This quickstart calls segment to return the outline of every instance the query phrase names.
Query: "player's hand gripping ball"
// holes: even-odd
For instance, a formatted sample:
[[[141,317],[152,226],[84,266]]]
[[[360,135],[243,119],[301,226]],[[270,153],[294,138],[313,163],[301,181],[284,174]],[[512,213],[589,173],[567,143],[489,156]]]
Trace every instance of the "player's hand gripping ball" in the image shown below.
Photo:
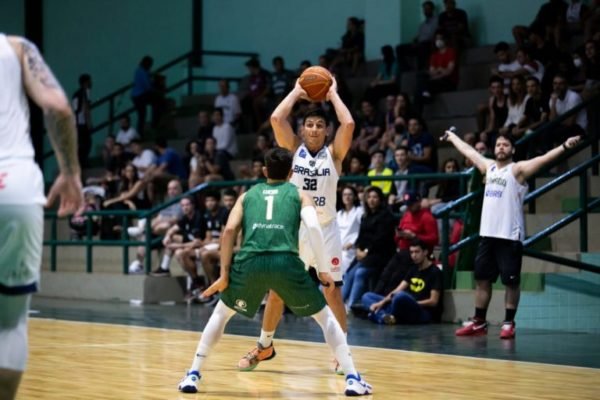
[[[317,102],[324,101],[331,86],[333,81],[331,73],[325,68],[318,66],[313,66],[306,69],[301,75],[299,79],[299,84],[306,92],[310,100]]]

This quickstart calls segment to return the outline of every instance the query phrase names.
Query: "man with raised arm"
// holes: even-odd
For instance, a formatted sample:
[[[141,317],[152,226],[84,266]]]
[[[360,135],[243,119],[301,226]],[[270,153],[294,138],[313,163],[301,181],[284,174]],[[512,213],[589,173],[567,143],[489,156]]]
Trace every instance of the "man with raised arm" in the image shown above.
[[[476,282],[475,299],[475,317],[455,332],[457,336],[477,336],[487,334],[486,315],[492,293],[492,284],[500,276],[505,289],[505,319],[502,325],[500,339],[511,339],[515,337],[515,317],[520,296],[520,278],[522,259],[522,243],[525,238],[525,230],[523,206],[528,187],[526,181],[543,167],[569,149],[575,147],[580,141],[580,137],[571,137],[559,146],[541,156],[528,160],[513,162],[515,150],[513,139],[510,135],[500,134],[496,139],[494,152],[495,160],[486,158],[472,147],[463,141],[449,129],[441,139],[452,143],[485,177],[484,199],[482,209],[480,231],[481,240],[479,244],[474,267],[474,277]]]
[[[340,125],[331,144],[326,146],[328,120],[324,111],[319,108],[309,110],[303,117],[302,133],[295,134],[288,120],[296,101],[309,98],[297,81],[294,88],[275,109],[271,117],[271,122],[278,145],[294,153],[291,182],[314,200],[325,241],[326,265],[319,265],[307,240],[307,228],[302,224],[300,230],[300,257],[306,265],[329,271],[335,282],[334,290],[325,292],[326,299],[344,332],[348,331],[345,308],[343,303],[341,287],[343,283],[341,270],[342,248],[340,235],[336,220],[337,185],[342,168],[342,162],[351,146],[355,123],[350,112],[337,93],[337,84],[335,78],[325,98],[333,104]],[[261,334],[256,347],[238,362],[238,369],[246,371],[254,369],[259,362],[273,358],[275,354],[272,339],[283,312],[284,303],[276,293],[270,292],[264,314]],[[337,360],[334,367],[337,374],[341,372]]]
[[[0,399],[14,399],[27,359],[27,317],[31,294],[37,291],[40,270],[43,234],[43,206],[52,204],[60,196],[59,216],[64,216],[75,212],[83,202],[80,179],[80,168],[77,156],[76,124],[68,99],[34,44],[23,38],[0,34]],[[61,172],[50,190],[47,201],[44,196],[43,175],[34,160],[34,150],[31,144],[27,95],[44,111],[46,127]]]

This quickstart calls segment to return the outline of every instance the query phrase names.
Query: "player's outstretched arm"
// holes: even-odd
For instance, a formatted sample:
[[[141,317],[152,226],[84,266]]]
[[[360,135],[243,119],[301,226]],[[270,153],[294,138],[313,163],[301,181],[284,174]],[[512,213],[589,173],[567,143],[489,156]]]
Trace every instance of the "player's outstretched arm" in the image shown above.
[[[300,136],[295,135],[292,127],[289,122],[288,118],[295,104],[298,100],[307,98],[306,92],[301,87],[297,80],[293,89],[280,103],[273,112],[270,118],[271,125],[273,129],[276,142],[279,146],[287,149],[293,152],[297,149],[301,142]]]
[[[333,157],[340,162],[343,161],[351,146],[355,127],[355,122],[349,110],[340,97],[337,90],[337,81],[333,77],[333,82],[327,94],[327,98],[333,105],[340,125],[336,133],[333,145]]]
[[[46,128],[59,165],[60,173],[48,195],[48,205],[53,204],[57,197],[60,197],[59,216],[63,216],[77,211],[83,202],[80,179],[80,168],[77,156],[77,139],[74,115],[62,88],[45,62],[35,45],[26,39],[15,37],[10,37],[9,42],[15,51],[21,63],[25,90],[37,105],[41,107],[44,113]]]
[[[565,142],[546,153],[533,159],[521,161],[516,163],[513,172],[519,182],[523,183],[541,169],[545,165],[558,157],[567,150],[573,148],[578,145],[581,140],[581,137],[577,136],[568,138]]]
[[[446,130],[444,135],[440,138],[453,144],[458,151],[470,160],[474,165],[482,174],[486,173],[487,169],[493,162],[492,160],[486,158],[478,152],[471,146],[465,142],[455,133],[450,130]]]
[[[319,223],[314,203],[311,197],[306,194],[299,191],[302,201],[301,218],[308,230],[309,241],[316,257],[317,265],[317,270],[319,274],[319,277],[323,284],[325,290],[332,291],[335,287],[334,281],[330,274],[329,261],[327,258],[324,246],[324,239],[320,224]]]
[[[220,260],[220,277],[208,288],[201,294],[207,298],[217,292],[221,292],[227,288],[229,283],[229,274],[233,256],[233,251],[238,234],[242,227],[243,213],[243,199],[245,198],[245,194],[243,194],[237,199],[236,203],[230,213],[221,237]]]

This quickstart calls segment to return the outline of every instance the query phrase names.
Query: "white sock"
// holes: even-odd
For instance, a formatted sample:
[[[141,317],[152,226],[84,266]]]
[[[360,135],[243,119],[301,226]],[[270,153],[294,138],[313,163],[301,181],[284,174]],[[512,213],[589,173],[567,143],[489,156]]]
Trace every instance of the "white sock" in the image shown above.
[[[169,270],[169,267],[171,259],[171,255],[166,253],[165,253],[162,258],[160,266],[161,269],[165,270]]]
[[[258,341],[264,348],[266,348],[272,345],[272,341],[275,331],[265,331],[261,329],[261,332],[260,337]]]
[[[327,343],[343,370],[346,376],[351,375],[358,376],[349,347],[347,344],[346,337],[330,308],[327,306],[320,311],[312,316],[320,326],[323,331],[324,336]]]
[[[30,294],[25,295],[7,296],[0,293],[0,335],[0,369],[23,372],[26,366],[28,351],[27,323],[29,303],[31,296]]]
[[[235,311],[229,308],[221,301],[219,301],[216,306],[204,329],[200,340],[197,347],[193,362],[189,371],[200,371],[204,361],[211,351],[221,338],[225,327],[229,320],[235,315]]]

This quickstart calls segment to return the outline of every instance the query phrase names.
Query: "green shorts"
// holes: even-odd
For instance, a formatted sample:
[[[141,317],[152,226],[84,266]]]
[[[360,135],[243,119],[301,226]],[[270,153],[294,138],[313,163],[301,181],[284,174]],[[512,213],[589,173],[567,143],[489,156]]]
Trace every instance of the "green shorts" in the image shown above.
[[[240,263],[235,263],[231,266],[229,287],[222,293],[221,299],[226,305],[243,315],[252,318],[258,310],[265,295],[270,289],[276,292],[283,300],[289,309],[298,316],[309,316],[317,313],[325,307],[326,302],[321,292],[304,268],[304,264],[296,254],[290,253],[264,253],[244,260]]]

